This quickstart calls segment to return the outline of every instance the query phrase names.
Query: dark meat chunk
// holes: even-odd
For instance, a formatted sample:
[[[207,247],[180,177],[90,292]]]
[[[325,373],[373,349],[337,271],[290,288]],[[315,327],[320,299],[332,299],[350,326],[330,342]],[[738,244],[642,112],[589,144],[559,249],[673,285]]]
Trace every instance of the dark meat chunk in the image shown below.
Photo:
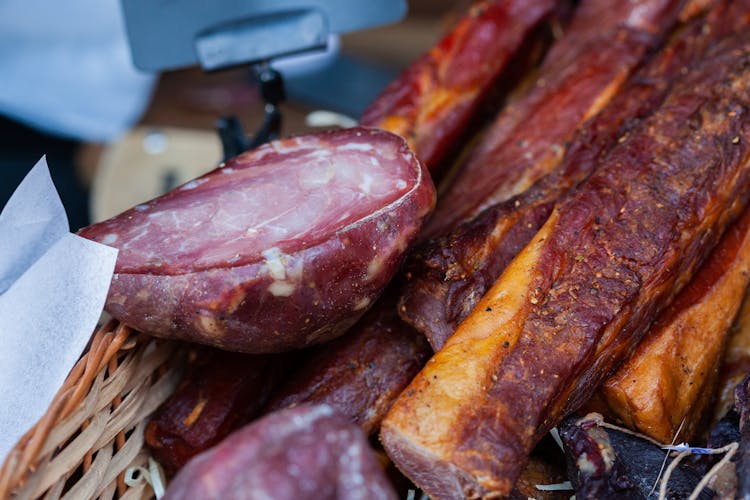
[[[363,432],[346,418],[337,414],[328,406],[301,405],[295,408],[272,413],[234,433],[217,446],[193,458],[180,472],[170,484],[164,497],[166,500],[183,499],[264,499],[271,498],[280,500],[329,499],[347,500],[382,499],[395,499],[396,496]]]
[[[583,183],[559,201],[547,222],[512,262],[463,323],[399,397],[381,425],[381,438],[388,454],[402,471],[432,496],[508,495],[534,445],[550,428],[589,399],[600,384],[627,358],[651,324],[690,280],[727,228],[742,214],[750,196],[750,37],[745,34],[716,45],[674,86],[660,107],[602,159],[602,165]]]
[[[422,367],[432,352],[425,338],[400,320],[396,312],[395,301],[391,298],[383,297],[376,306],[345,335],[327,344],[317,347],[302,363],[292,376],[274,396],[267,409],[272,411],[305,403],[328,404],[340,413],[348,417],[368,434],[375,432],[395,399]]]
[[[575,487],[575,499],[596,500],[603,498],[622,499],[645,499],[659,493],[658,481],[662,479],[659,475],[672,460],[665,461],[666,452],[650,441],[612,429],[599,426],[595,418],[572,418],[563,421],[559,429],[568,460],[569,475]],[[681,500],[688,498],[703,476],[683,461],[673,470],[668,478],[666,499]],[[709,500],[714,497],[711,490],[704,489],[697,498]]]
[[[106,221],[82,229],[80,235],[120,249],[106,307],[113,316],[136,329],[157,336],[198,342],[229,350],[257,353],[279,352],[327,341],[342,334],[364,314],[394,275],[422,223],[434,205],[435,193],[430,177],[402,138],[384,131],[356,128],[273,141],[239,156],[215,170],[160,197]]]
[[[154,414],[146,429],[145,439],[154,456],[169,475],[173,474],[195,455],[215,445],[232,432],[247,423],[258,414],[272,392],[286,375],[290,357],[285,355],[253,355],[224,352],[206,348],[191,352],[193,358],[179,387]]]

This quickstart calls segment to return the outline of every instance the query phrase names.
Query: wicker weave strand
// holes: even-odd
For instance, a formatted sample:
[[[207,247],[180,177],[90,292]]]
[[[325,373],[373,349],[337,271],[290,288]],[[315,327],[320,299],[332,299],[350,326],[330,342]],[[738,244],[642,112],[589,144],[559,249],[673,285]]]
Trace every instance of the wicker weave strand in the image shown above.
[[[124,470],[134,466],[148,466],[148,454],[143,447],[145,426],[148,416],[176,389],[181,373],[183,351],[179,343],[153,339],[133,331],[127,327],[112,321],[95,331],[86,351],[70,373],[45,414],[21,439],[7,457],[0,470],[0,497],[66,499],[97,498],[150,498],[154,494],[145,481],[129,487],[124,481]]]

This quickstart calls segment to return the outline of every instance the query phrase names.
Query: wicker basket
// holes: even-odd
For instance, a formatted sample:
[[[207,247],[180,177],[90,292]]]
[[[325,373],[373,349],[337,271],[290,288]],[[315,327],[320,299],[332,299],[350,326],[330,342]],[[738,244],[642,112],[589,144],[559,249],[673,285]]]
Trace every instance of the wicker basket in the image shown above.
[[[149,467],[149,456],[144,447],[144,429],[149,415],[175,390],[181,376],[185,350],[180,343],[153,339],[112,321],[95,331],[84,354],[72,370],[42,419],[24,435],[7,457],[0,471],[0,498],[151,498],[154,494],[147,475],[142,474],[135,480],[125,480],[126,471]]]

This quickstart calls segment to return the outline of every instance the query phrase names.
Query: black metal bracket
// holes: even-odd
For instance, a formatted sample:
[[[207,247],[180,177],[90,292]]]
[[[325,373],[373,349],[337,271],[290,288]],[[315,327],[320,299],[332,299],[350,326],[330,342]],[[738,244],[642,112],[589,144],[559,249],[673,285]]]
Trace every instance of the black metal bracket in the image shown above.
[[[262,62],[253,66],[253,71],[255,78],[259,85],[261,94],[264,104],[264,117],[261,126],[251,138],[247,137],[239,120],[236,116],[228,116],[220,118],[217,123],[217,129],[223,148],[223,162],[245,151],[255,148],[280,136],[282,121],[279,105],[285,98],[285,94],[282,76],[266,62]]]

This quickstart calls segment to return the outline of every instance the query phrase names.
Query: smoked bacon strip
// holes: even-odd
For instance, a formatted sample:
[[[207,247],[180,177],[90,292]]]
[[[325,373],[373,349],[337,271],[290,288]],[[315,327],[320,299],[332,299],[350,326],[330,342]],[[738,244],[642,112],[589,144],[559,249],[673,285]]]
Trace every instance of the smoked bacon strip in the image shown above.
[[[692,441],[701,423],[708,422],[706,411],[712,401],[717,382],[720,362],[732,324],[741,306],[750,277],[750,211],[746,211],[736,225],[730,228],[691,282],[685,287],[670,307],[666,309],[630,358],[599,390],[610,412],[629,427],[664,443]]]
[[[360,125],[383,128],[402,136],[434,176],[441,167],[447,156],[461,144],[475,117],[481,110],[483,103],[495,86],[511,72],[516,70],[511,63],[518,54],[536,52],[526,50],[542,27],[554,17],[559,2],[555,0],[487,0],[476,3],[447,36],[410,66],[379,95],[364,112],[360,120]]]
[[[554,169],[562,159],[566,145],[583,122],[598,112],[616,93],[646,52],[660,43],[664,34],[673,26],[682,4],[682,0],[643,0],[620,2],[605,0],[583,0],[573,13],[573,18],[564,36],[554,43],[545,58],[535,82],[526,93],[509,104],[491,124],[438,201],[435,213],[422,230],[423,237],[435,236],[463,221],[471,219],[486,208],[525,190],[537,179]]]
[[[559,203],[544,226],[512,262],[466,320],[399,397],[381,425],[381,440],[394,463],[432,498],[499,496],[509,493],[535,443],[568,413],[580,407],[633,349],[656,317],[685,285],[724,232],[746,206],[750,190],[750,35],[732,39],[713,48],[672,90],[660,108],[612,150],[595,173]]]
[[[511,260],[530,240],[546,220],[558,198],[590,175],[599,164],[598,160],[645,117],[658,107],[674,80],[691,61],[699,60],[708,45],[729,33],[741,31],[749,25],[750,0],[732,2],[728,0],[720,2],[704,17],[693,20],[679,31],[659,53],[633,75],[621,91],[603,111],[587,122],[574,138],[560,166],[520,195],[487,209],[475,219],[461,225],[448,234],[425,243],[413,252],[407,262],[407,282],[400,303],[400,313],[403,319],[427,336],[435,350],[439,349],[500,275]]]

